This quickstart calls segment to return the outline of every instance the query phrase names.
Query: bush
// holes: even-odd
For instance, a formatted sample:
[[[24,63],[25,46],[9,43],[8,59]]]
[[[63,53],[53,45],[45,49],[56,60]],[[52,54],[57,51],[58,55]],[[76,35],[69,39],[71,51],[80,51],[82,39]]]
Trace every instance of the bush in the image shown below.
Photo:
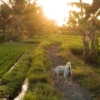
[[[78,45],[71,45],[70,44],[69,49],[74,55],[82,55],[83,53],[83,47]]]
[[[28,41],[24,41],[23,43],[28,44],[39,44],[41,42],[39,41],[35,40],[37,41],[33,40],[26,40]]]
[[[0,43],[4,42],[4,38],[3,35],[0,34]]]

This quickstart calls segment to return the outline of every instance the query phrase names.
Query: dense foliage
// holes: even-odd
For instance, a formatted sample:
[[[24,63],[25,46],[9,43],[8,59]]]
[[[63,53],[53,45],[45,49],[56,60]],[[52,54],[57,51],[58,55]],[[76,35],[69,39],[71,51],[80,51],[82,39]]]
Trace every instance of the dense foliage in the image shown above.
[[[51,20],[46,18],[43,12],[43,7],[38,5],[36,0],[33,2],[32,2],[29,0],[9,0],[9,4],[6,3],[2,0],[0,1],[2,2],[0,6],[1,7],[0,12],[0,28],[1,32],[0,36],[1,38],[0,40],[3,41],[13,40],[14,41],[20,41],[27,38],[31,38],[35,36],[36,35],[38,35],[38,38],[41,34],[50,33],[50,34],[57,31],[57,27],[55,21]]]
[[[99,50],[98,46],[99,48],[98,38],[100,35],[99,36],[100,30],[99,31],[100,25],[100,20],[98,18],[99,14],[100,16],[99,7],[100,9],[99,4],[100,2],[95,0],[93,1],[92,5],[85,3],[82,2],[82,0],[79,1],[81,2],[73,2],[68,4],[71,5],[75,5],[80,8],[80,12],[72,11],[70,11],[70,15],[69,18],[68,23],[71,27],[75,27],[78,26],[81,34],[82,34],[83,48],[83,55],[84,55],[83,57],[85,62],[89,63],[93,63],[98,64],[98,48]]]

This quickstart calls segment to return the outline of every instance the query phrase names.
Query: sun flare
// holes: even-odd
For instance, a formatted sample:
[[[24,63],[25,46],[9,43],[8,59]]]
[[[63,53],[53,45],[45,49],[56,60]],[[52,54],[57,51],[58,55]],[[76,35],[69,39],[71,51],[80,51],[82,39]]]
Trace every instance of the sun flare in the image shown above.
[[[61,24],[67,23],[63,20],[66,18],[68,18],[69,14],[69,10],[73,10],[71,9],[76,10],[78,9],[76,8],[75,8],[67,6],[67,3],[72,2],[79,2],[79,0],[38,0],[38,3],[43,6],[43,10],[45,15],[46,16],[51,19],[55,20],[58,25],[61,26],[63,25]],[[88,0],[83,0],[83,2],[91,3],[92,1],[93,0],[89,0],[87,1]]]
[[[78,10],[75,8],[67,6],[67,3],[72,2],[79,2],[79,0],[37,0],[38,4],[43,6],[43,10],[45,15],[46,16],[51,19],[55,20],[59,26],[60,26],[65,23],[67,22],[64,21],[65,17],[68,18],[69,14],[69,10],[73,9],[74,10]],[[84,2],[91,4],[92,2],[92,0],[81,0]],[[3,0],[7,3],[9,0]],[[34,0],[29,0],[32,2],[30,3],[34,2]]]
[[[46,17],[47,15],[47,17],[56,21],[58,25],[62,25],[64,22],[64,17],[68,17],[68,13],[69,9],[66,5],[66,2],[63,0],[64,1],[60,0],[40,0],[39,3],[43,6],[43,10]]]

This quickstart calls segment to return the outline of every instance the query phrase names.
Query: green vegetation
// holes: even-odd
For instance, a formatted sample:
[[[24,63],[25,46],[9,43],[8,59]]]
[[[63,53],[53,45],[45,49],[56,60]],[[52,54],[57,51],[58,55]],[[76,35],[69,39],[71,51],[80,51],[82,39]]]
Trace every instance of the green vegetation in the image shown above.
[[[63,98],[59,92],[55,89],[53,87],[51,84],[51,80],[49,75],[47,71],[47,69],[52,69],[50,68],[51,64],[50,59],[48,57],[48,49],[51,44],[51,43],[55,43],[51,41],[52,42],[45,40],[47,41],[44,41],[37,47],[33,53],[35,52],[35,54],[33,54],[33,59],[32,64],[27,76],[28,76],[30,85],[29,84],[29,88],[24,98],[24,100],[38,100],[36,99],[43,100],[63,100]]]
[[[54,89],[53,89],[51,84],[51,80],[48,73],[47,74],[47,69],[50,69],[51,62],[48,56],[48,51],[50,46],[53,45],[59,45],[59,49],[58,56],[60,56],[63,60],[65,64],[67,61],[71,61],[72,65],[73,73],[73,79],[79,83],[87,89],[92,92],[92,93],[95,98],[100,98],[100,70],[99,66],[97,69],[93,64],[91,67],[91,63],[94,64],[100,64],[100,56],[99,58],[100,52],[100,40],[99,36],[100,30],[100,21],[97,16],[100,16],[100,2],[97,1],[99,0],[93,0],[92,4],[83,3],[82,0],[79,0],[79,2],[73,2],[68,4],[72,5],[76,5],[79,8],[81,12],[71,11],[70,12],[67,24],[60,27],[57,26],[54,20],[49,19],[44,16],[43,7],[37,5],[37,0],[34,0],[32,4],[30,0],[7,0],[10,2],[8,3],[4,2],[4,0],[1,0],[0,7],[0,43],[4,43],[4,44],[0,44],[0,97],[4,97],[8,95],[10,96],[14,96],[16,91],[20,89],[23,82],[26,77],[30,78],[29,79],[29,84],[30,82],[29,88],[24,99],[27,100],[34,100],[38,98],[36,97],[40,97],[39,99],[45,100],[48,96],[48,100],[60,100],[62,99],[58,96],[58,92]],[[21,59],[11,72],[8,72],[11,68],[19,59],[20,57]],[[22,42],[23,40],[23,43],[17,43],[13,42],[5,43],[9,41],[15,41]],[[78,35],[80,31],[81,35]],[[47,93],[44,91],[48,91]],[[74,30],[73,32],[71,31]]]
[[[67,35],[65,36],[65,35],[57,35],[57,36],[50,37],[48,38],[48,43],[47,44],[52,43],[52,46],[53,44],[59,45],[60,47],[59,48],[58,56],[60,56],[63,59],[63,63],[66,63],[67,61],[71,61],[72,64],[72,70],[73,70],[73,80],[74,80],[83,86],[85,88],[91,92],[91,95],[95,100],[99,100],[100,96],[99,96],[99,92],[100,92],[99,86],[100,87],[100,73],[99,73],[100,72],[100,68],[97,68],[93,66],[91,66],[85,63],[84,62],[83,60],[82,52],[84,51],[82,50],[82,42],[81,42],[81,36],[72,36],[72,35]],[[48,84],[49,81],[49,79],[48,79],[48,74],[47,74],[47,77],[45,75],[47,73],[45,72],[45,67],[44,66],[49,66],[45,64],[44,66],[43,66],[43,63],[42,63],[43,61],[41,62],[41,60],[40,60],[40,62],[39,62],[39,66],[37,66],[38,67],[34,66],[34,68],[32,68],[33,70],[32,73],[34,73],[34,71],[37,72],[36,74],[39,72],[39,73],[37,77],[34,74],[31,75],[30,73],[29,77],[31,77],[30,80],[32,82],[32,85],[30,85],[29,89],[25,97],[26,98],[26,100],[28,100],[28,98],[34,98],[37,99],[37,95],[39,95],[38,93],[40,93],[41,97],[40,99],[42,99],[42,98],[45,99],[44,96],[43,96],[44,94],[41,93],[41,92],[38,91],[41,91],[41,88],[38,89],[39,86],[38,86],[38,84],[40,85],[42,83],[42,84],[45,84],[45,83]],[[34,54],[37,55],[36,57],[36,60],[38,58],[38,54],[40,51],[38,51],[40,49],[36,50],[36,52],[38,51],[38,53]],[[40,69],[38,68],[39,66],[43,66],[43,68],[41,68]],[[44,92],[44,89],[42,88],[43,90],[42,91],[45,93],[46,96],[46,93]],[[41,76],[42,71],[44,74]],[[42,77],[44,75],[44,77],[45,79],[43,79],[43,77]],[[49,94],[48,94],[48,98],[49,98]],[[48,60],[46,59],[47,61],[46,62],[48,62]],[[48,48],[44,46],[45,48]],[[42,49],[44,51],[45,49]],[[32,88],[32,86],[35,88]],[[40,53],[40,55],[42,54]],[[41,59],[40,57],[39,59]],[[38,65],[37,63],[36,65]],[[54,92],[52,91],[52,93]],[[33,94],[33,95],[30,94]],[[53,96],[52,96],[53,99]],[[35,63],[35,62],[33,61]],[[41,64],[40,63],[41,62]],[[34,79],[32,80],[32,79]],[[34,84],[34,83],[36,83]],[[31,93],[31,92],[33,92]],[[32,100],[30,99],[30,100]],[[47,41],[46,41],[47,42]],[[40,56],[41,57],[41,56]],[[45,57],[44,58],[45,58]],[[42,59],[43,59],[43,58]],[[34,65],[34,64],[33,64]],[[41,64],[42,64],[42,65]],[[35,67],[36,67],[36,68]],[[40,75],[39,74],[40,74]],[[32,76],[32,77],[31,76]],[[40,76],[41,76],[41,77]],[[42,77],[42,78],[41,77]],[[34,81],[33,81],[34,80]],[[38,87],[37,87],[38,86]],[[36,89],[36,90],[35,90]],[[47,90],[46,90],[47,91]],[[34,95],[34,96],[33,96]],[[57,100],[58,100],[58,99]]]
[[[23,40],[28,38],[39,37],[44,34],[46,35],[51,34],[55,32],[57,32],[57,26],[54,20],[49,19],[45,16],[43,11],[43,7],[37,4],[37,0],[32,1],[28,0],[19,0],[21,1],[15,0],[8,0],[7,4],[4,0],[1,0],[0,8],[1,6],[0,13],[0,41],[1,43],[7,41],[13,40],[14,41],[23,41]]]
[[[60,56],[63,60],[65,64],[67,61],[71,61],[72,65],[73,79],[74,80],[76,81],[92,93],[92,96],[96,99],[94,100],[99,100],[100,96],[100,88],[99,90],[100,84],[100,69],[98,66],[97,68],[93,66],[89,65],[85,63],[84,62],[82,58],[83,58],[82,53],[82,43],[80,43],[80,41],[81,37],[77,37],[77,35],[75,39],[74,40],[73,36],[66,36],[66,38],[67,40],[73,38],[73,41],[69,43],[69,41],[63,42],[62,43],[59,48],[58,56]]]
[[[32,41],[33,40],[26,41],[23,43],[9,43],[1,44],[0,47],[1,52],[3,52],[2,55],[3,58],[3,55],[9,53],[8,58],[7,56],[6,61],[9,60],[9,57],[12,53],[15,54],[13,59],[18,59],[22,55],[23,55],[21,59],[19,61],[17,65],[13,68],[11,72],[7,72],[9,71],[4,68],[6,67],[2,67],[2,71],[3,69],[5,73],[2,74],[0,81],[0,97],[4,97],[8,95],[12,98],[15,94],[17,90],[18,91],[20,90],[24,80],[27,77],[29,81],[29,86],[24,98],[24,100],[38,100],[36,99],[42,100],[46,100],[48,97],[48,100],[62,100],[64,99],[61,93],[57,90],[56,90],[52,84],[52,81],[49,73],[51,73],[50,71],[52,63],[49,58],[48,55],[48,51],[51,45],[59,45],[58,56],[62,58],[64,64],[65,63],[68,61],[70,61],[72,65],[73,79],[85,88],[91,92],[91,96],[92,96],[96,99],[94,100],[99,100],[100,96],[99,95],[100,91],[99,86],[100,88],[100,69],[98,66],[97,68],[88,64],[84,63],[83,58],[82,52],[83,52],[82,48],[83,48],[81,37],[82,36],[74,35],[52,35],[52,36],[44,38],[36,39]],[[16,61],[12,60],[13,65]],[[15,55],[19,55],[20,53],[20,56],[19,57]],[[12,52],[9,51],[11,50]],[[11,65],[9,68],[10,69]]]
[[[56,90],[54,89],[53,88],[50,84],[38,83],[37,84],[33,84],[34,86],[30,88],[32,88],[31,91],[27,91],[27,95],[26,93],[24,100],[38,100],[36,99],[41,100],[63,100],[63,98],[62,98],[60,93]]]
[[[30,66],[30,58],[29,58],[26,56],[25,55],[22,59],[15,67],[12,71],[5,74],[1,79],[0,89],[2,90],[0,93],[0,97],[5,97],[6,95],[13,96],[15,92],[19,90],[21,87],[25,78],[26,78],[26,74],[27,70]],[[4,89],[2,88],[5,87]]]
[[[6,44],[1,44],[0,47],[0,52],[1,50],[0,54],[2,59],[0,59],[1,61],[2,62],[0,68],[1,66],[0,75],[1,75],[0,78],[1,76],[0,83],[0,97],[6,97],[6,95],[13,96],[16,91],[20,89],[23,82],[26,77],[26,74],[27,70],[30,66],[31,61],[30,52],[28,52],[33,48],[34,48],[35,45],[30,45],[30,44],[28,45],[20,43],[4,43]],[[22,58],[19,61],[11,71],[11,72],[8,71],[11,69],[12,65],[14,65],[17,61],[19,58],[20,57]],[[30,47],[30,50],[29,49]]]
[[[22,55],[30,48],[31,48],[31,45],[29,45],[18,43],[4,43],[6,44],[1,44],[0,47],[0,78],[6,71],[10,70],[11,66],[13,66]]]

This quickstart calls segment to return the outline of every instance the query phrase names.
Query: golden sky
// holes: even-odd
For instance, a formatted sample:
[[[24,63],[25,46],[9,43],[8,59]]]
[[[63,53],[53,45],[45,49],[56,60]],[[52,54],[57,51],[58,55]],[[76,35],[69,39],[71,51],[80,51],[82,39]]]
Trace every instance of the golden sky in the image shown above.
[[[38,0],[39,4],[43,6],[43,8],[45,15],[49,18],[56,20],[57,24],[61,26],[63,23],[64,25],[64,17],[68,17],[69,11],[69,10],[74,8],[71,7],[67,6],[67,3],[72,2],[79,2],[79,0]],[[93,0],[83,0],[83,2],[90,3],[91,5],[92,1]],[[73,9],[75,9],[78,10],[75,8]]]
[[[70,13],[68,13],[70,9],[75,9],[76,10],[78,9],[67,6],[67,3],[72,2],[79,2],[79,0],[38,0],[39,5],[42,5],[43,6],[43,10],[46,17],[47,15],[47,17],[56,21],[58,25],[62,25],[64,22],[64,17],[68,17],[68,14]],[[91,5],[92,1],[93,0],[82,0],[83,2],[90,3]],[[4,0],[6,2],[9,0]],[[35,0],[31,0],[33,1]]]

